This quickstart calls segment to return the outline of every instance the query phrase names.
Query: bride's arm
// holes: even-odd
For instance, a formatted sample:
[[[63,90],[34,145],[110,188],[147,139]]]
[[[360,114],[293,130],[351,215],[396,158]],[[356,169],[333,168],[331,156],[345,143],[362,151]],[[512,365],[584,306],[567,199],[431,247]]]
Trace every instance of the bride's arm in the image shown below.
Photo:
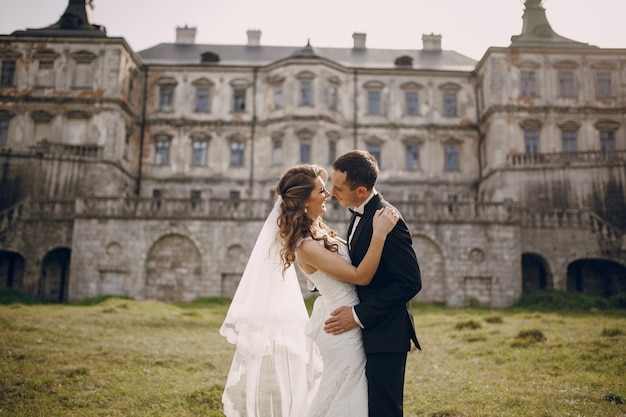
[[[311,269],[319,270],[338,280],[360,285],[366,285],[370,282],[378,267],[387,235],[393,228],[399,219],[392,208],[382,208],[375,213],[373,223],[373,233],[367,253],[359,265],[355,267],[335,252],[328,251],[318,240],[304,240],[298,250],[298,262],[303,266],[307,266]]]

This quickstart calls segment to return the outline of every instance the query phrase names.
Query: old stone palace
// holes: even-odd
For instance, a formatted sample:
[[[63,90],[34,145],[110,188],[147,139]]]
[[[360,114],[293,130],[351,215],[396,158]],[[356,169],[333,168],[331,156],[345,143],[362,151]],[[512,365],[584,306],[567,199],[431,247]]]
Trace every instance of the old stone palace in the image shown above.
[[[604,49],[560,36],[550,25],[540,0],[525,0],[520,35],[512,35],[509,47],[489,47],[479,62],[442,47],[442,35],[423,34],[422,44],[408,50],[367,48],[366,33],[353,33],[353,48],[262,45],[260,30],[249,30],[247,45],[196,44],[194,27],[177,27],[175,43],[163,43],[136,53],[123,38],[107,36],[105,27],[94,24],[92,1],[70,0],[59,21],[45,28],[20,30],[0,37],[0,285],[14,287],[53,303],[111,294],[166,301],[232,295],[273,198],[273,188],[283,170],[298,163],[316,163],[330,170],[335,157],[354,148],[367,149],[377,157],[382,171],[377,189],[399,208],[413,233],[413,243],[422,269],[424,288],[417,298],[453,306],[464,306],[474,300],[491,307],[509,307],[523,295],[548,287],[609,297],[626,289],[626,49]],[[350,214],[332,200],[325,217],[330,226],[344,233]]]

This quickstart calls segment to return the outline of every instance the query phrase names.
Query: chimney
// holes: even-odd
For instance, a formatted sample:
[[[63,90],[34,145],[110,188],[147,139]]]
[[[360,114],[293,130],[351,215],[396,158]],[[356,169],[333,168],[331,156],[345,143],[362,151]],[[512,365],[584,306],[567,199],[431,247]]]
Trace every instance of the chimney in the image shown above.
[[[197,31],[195,27],[189,27],[186,25],[183,27],[176,27],[176,44],[194,44]]]
[[[430,51],[441,51],[441,45],[442,35],[436,35],[432,33],[429,35],[424,33],[422,37],[423,45],[423,50]]]
[[[352,35],[354,42],[354,49],[366,49],[366,33],[360,33],[356,32]]]
[[[259,30],[248,30],[247,32],[248,42],[247,46],[255,47],[260,45],[261,31]]]

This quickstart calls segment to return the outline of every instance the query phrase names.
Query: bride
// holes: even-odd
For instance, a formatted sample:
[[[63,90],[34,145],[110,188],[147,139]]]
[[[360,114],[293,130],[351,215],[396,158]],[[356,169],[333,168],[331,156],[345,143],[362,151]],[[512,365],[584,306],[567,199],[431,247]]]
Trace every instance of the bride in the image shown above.
[[[313,165],[302,165],[291,168],[283,174],[276,188],[277,200],[260,233],[220,332],[231,343],[235,344],[235,352],[223,395],[224,412],[227,417],[367,417],[367,383],[365,375],[365,363],[360,328],[338,335],[330,335],[323,330],[323,323],[336,307],[359,303],[353,284],[367,285],[377,269],[386,237],[396,224],[398,217],[393,209],[382,209],[376,214],[373,225],[374,232],[367,255],[357,268],[351,265],[346,245],[320,218],[326,210],[325,203],[330,194],[324,187],[329,177],[323,168]],[[321,296],[316,300],[309,320],[294,268],[296,261],[307,277],[310,288],[317,288]]]

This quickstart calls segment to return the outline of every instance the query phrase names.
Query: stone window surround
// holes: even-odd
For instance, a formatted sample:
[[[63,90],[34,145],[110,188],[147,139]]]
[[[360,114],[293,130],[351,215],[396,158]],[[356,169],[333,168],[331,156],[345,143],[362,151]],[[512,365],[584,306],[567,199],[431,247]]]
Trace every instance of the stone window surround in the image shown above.
[[[211,103],[213,95],[213,88],[215,84],[209,79],[205,77],[201,77],[191,82],[191,84],[196,90],[194,108],[194,112],[207,113],[211,113],[212,108]],[[198,94],[198,89],[207,89],[208,93],[207,102],[208,100],[207,110],[198,110],[197,102]]]
[[[14,62],[14,66],[11,84],[2,85],[1,87],[9,87],[17,85],[16,81],[17,75],[17,61],[21,58],[22,54],[19,52],[12,50],[8,50],[0,52],[0,68],[4,74],[4,61]]]

